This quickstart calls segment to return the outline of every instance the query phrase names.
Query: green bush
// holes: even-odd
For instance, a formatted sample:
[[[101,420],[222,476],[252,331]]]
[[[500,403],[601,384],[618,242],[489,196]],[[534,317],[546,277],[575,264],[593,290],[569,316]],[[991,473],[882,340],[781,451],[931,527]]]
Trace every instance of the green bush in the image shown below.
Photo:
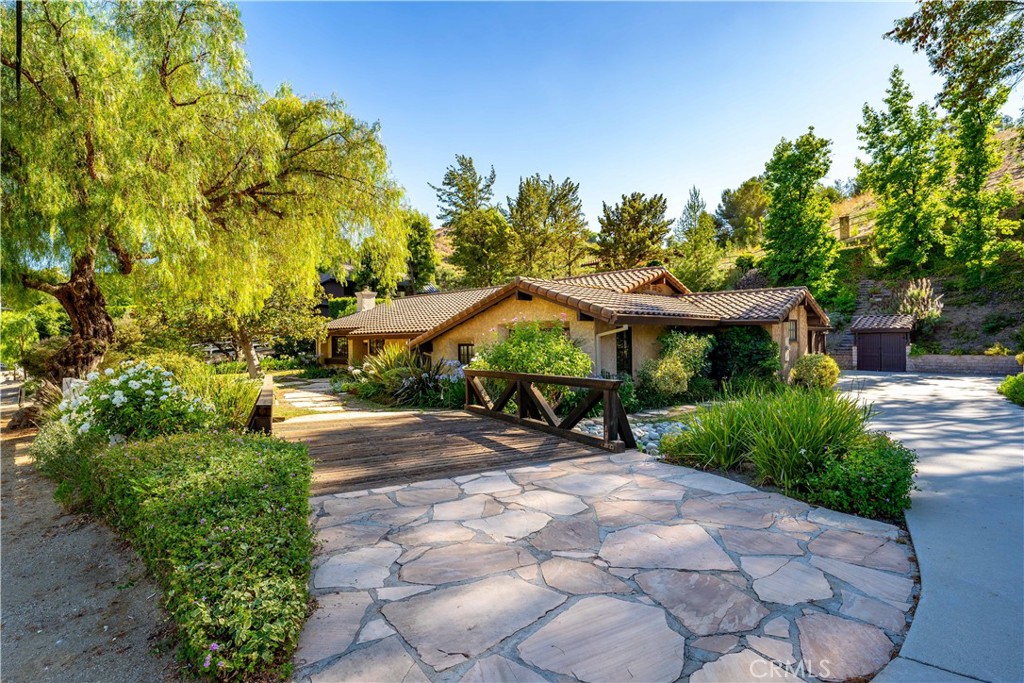
[[[267,436],[207,433],[169,436],[105,450],[94,458],[91,507],[127,536],[165,590],[165,608],[178,625],[181,642],[180,655],[196,673],[221,680],[250,676],[287,664],[305,619],[308,599],[307,586],[312,548],[312,533],[306,518],[312,466],[306,447]]]
[[[1004,313],[995,313],[986,316],[982,323],[981,328],[984,333],[989,334],[997,333],[1015,323],[1015,319]]]
[[[998,392],[1011,401],[1019,405],[1024,406],[1024,373],[1016,375],[1009,376],[1002,382],[998,388]]]
[[[211,366],[216,374],[234,374],[247,373],[247,367],[245,362],[236,360],[234,361],[229,360],[216,363]]]
[[[830,388],[835,385],[839,378],[840,370],[836,362],[830,356],[823,354],[806,354],[797,360],[790,372],[790,381],[794,384],[805,387]]]
[[[851,315],[856,311],[858,300],[858,292],[856,288],[848,285],[841,285],[830,292],[820,297],[820,304],[831,313],[836,313],[844,315]]]
[[[1015,355],[1015,361],[1020,365],[1024,366],[1024,352],[1022,352]]]
[[[442,361],[432,362],[427,358],[400,346],[386,346],[381,352],[367,359],[362,368],[356,368],[332,382],[332,388],[383,404],[425,408],[461,408],[465,399],[464,378],[460,365],[454,361]]]
[[[246,376],[219,375],[212,372],[204,363],[197,368],[175,372],[174,376],[189,395],[196,396],[213,408],[228,428],[240,429],[246,426],[261,388],[262,381],[250,379]]]
[[[181,386],[174,383],[172,373],[157,366],[150,366],[144,361],[124,364],[118,371],[108,368],[103,373],[93,372],[87,376],[88,384],[80,394],[64,399],[60,404],[61,420],[80,433],[92,433],[109,439],[112,443],[135,438],[147,438],[156,435],[192,431],[223,426],[223,422],[209,403],[196,396],[190,396]]]
[[[991,356],[1006,356],[1013,355],[1013,351],[1001,343],[997,342],[984,351],[984,355]]]
[[[711,367],[710,376],[714,379],[721,380],[734,379],[739,377],[772,378],[781,371],[779,346],[767,331],[759,327],[744,326],[727,328],[716,333],[716,344],[710,355]]]
[[[911,505],[910,493],[915,488],[913,482],[917,458],[916,453],[882,432],[861,440],[845,453],[829,456],[821,473],[807,480],[805,500],[836,510],[867,517],[896,521]]]
[[[704,376],[710,368],[708,357],[715,344],[714,336],[671,331],[659,337],[660,353],[658,359],[645,361],[638,373],[638,400],[644,407],[653,408],[677,404],[686,400],[691,380]],[[702,383],[699,388],[702,392],[707,390],[707,383]]]
[[[521,373],[529,373],[581,377],[587,376],[593,371],[590,356],[580,348],[579,344],[569,337],[560,326],[546,326],[537,321],[515,322],[510,330],[507,338],[495,344],[483,347],[470,367]]]
[[[21,361],[22,366],[27,376],[38,378],[44,378],[47,374],[50,361],[63,346],[67,344],[69,338],[62,336],[53,336],[39,342],[27,350]]]
[[[93,485],[94,479],[92,471],[95,454],[107,445],[107,440],[95,434],[88,433],[80,434],[68,424],[59,420],[46,423],[41,427],[29,449],[38,470],[57,484],[55,499],[69,509],[75,511],[82,509],[94,495]]]

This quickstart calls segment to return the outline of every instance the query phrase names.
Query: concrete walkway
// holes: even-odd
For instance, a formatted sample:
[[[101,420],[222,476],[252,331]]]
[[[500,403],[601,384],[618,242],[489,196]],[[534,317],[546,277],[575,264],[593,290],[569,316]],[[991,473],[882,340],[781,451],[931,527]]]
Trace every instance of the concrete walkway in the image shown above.
[[[1024,466],[1024,411],[995,392],[999,379],[908,374],[846,373],[841,384],[874,403],[878,412],[874,423],[919,452],[919,492],[914,493],[913,506],[906,517],[920,566],[922,586],[921,599],[900,657],[878,676],[876,681],[959,681],[970,680],[1018,682],[1024,679],[1024,633]]]
[[[640,452],[627,452],[316,497],[312,500],[320,547],[311,584],[318,607],[306,625],[295,658],[297,680],[312,683],[348,681],[459,682],[529,681],[738,683],[771,680],[841,681],[867,678],[886,665],[903,636],[916,590],[908,549],[896,527],[828,511],[710,474],[661,463]]]

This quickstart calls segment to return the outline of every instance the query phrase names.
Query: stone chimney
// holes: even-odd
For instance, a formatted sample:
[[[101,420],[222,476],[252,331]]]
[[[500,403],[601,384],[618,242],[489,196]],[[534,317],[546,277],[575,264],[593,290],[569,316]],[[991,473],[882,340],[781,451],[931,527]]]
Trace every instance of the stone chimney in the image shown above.
[[[356,302],[356,312],[368,311],[374,308],[376,304],[376,292],[367,288],[355,294]]]

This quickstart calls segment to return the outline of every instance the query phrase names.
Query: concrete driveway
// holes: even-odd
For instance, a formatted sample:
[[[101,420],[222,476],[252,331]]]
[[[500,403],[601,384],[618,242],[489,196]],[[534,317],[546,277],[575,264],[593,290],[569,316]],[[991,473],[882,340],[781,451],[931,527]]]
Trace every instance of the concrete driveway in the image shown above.
[[[874,427],[886,430],[919,452],[919,491],[914,494],[912,507],[906,517],[920,565],[922,588],[920,603],[900,657],[877,677],[876,681],[953,681],[974,680],[1019,682],[1024,679],[1024,597],[1024,411],[997,394],[998,378],[858,372],[844,374],[840,385],[876,404]]]

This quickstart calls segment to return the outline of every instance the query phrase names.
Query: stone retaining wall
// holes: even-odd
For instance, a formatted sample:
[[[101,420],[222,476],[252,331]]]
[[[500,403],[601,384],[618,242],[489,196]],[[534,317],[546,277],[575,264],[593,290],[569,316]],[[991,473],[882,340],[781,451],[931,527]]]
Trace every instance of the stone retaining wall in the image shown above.
[[[907,356],[907,372],[963,374],[974,375],[1009,375],[1021,372],[1021,367],[1012,356],[958,355],[949,355],[932,354],[919,356]]]

